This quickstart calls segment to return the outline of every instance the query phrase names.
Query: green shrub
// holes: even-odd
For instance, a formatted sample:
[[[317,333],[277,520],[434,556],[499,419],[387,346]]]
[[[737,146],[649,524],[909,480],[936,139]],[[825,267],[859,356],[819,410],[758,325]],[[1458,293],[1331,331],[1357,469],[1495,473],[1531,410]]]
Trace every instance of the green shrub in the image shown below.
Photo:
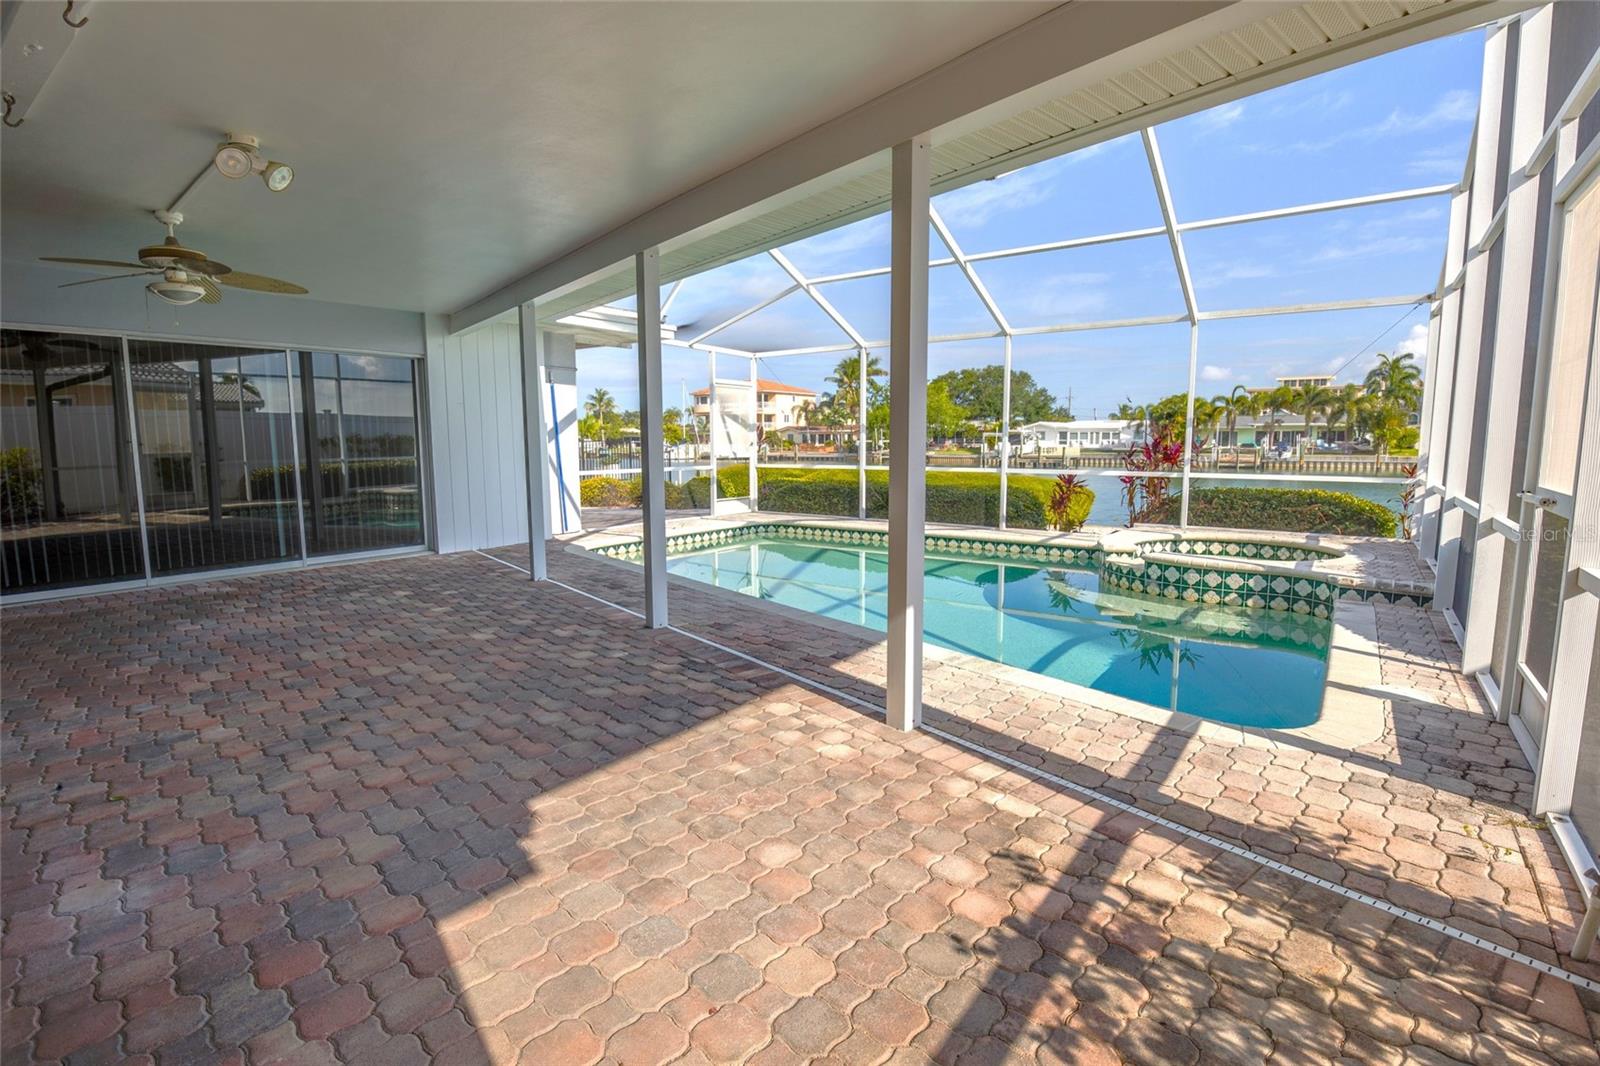
[[[1397,535],[1396,515],[1383,505],[1345,493],[1314,489],[1249,488],[1208,488],[1191,490],[1189,518],[1192,525],[1260,530],[1390,537]],[[1163,521],[1178,522],[1180,502],[1176,495],[1169,502]]]
[[[580,504],[586,507],[637,507],[641,505],[642,482],[638,479],[621,479],[605,476],[597,476],[580,479]]]
[[[848,468],[784,469],[760,469],[760,510],[848,517],[857,515],[857,470]],[[932,471],[927,474],[927,521],[996,527],[999,513],[999,477],[997,473],[970,471]],[[1035,475],[1013,475],[1009,480],[1006,523],[1013,528],[1047,529],[1047,513],[1054,479]],[[867,516],[882,519],[888,512],[888,472],[879,470],[867,473]],[[1084,489],[1083,513],[1086,517],[1094,495]]]
[[[806,468],[766,467],[759,468],[759,508],[764,511],[842,517],[857,516],[858,471],[852,466]],[[930,471],[927,475],[927,521],[996,527],[999,513],[999,474],[985,471]],[[1015,474],[1009,478],[1007,525],[1014,528],[1049,529],[1048,509],[1055,479],[1046,476]],[[640,507],[640,481],[591,476],[582,480],[581,502],[584,507]],[[681,485],[666,485],[668,508],[705,510],[710,504],[710,476],[699,476]],[[882,519],[888,514],[888,472],[879,470],[867,472],[867,516]],[[740,463],[721,467],[718,472],[718,498],[748,496],[748,465]],[[1093,505],[1094,493],[1085,487],[1076,492],[1071,514],[1080,526]]]
[[[0,452],[0,521],[7,525],[23,524],[36,520],[42,514],[43,485],[42,472],[32,450],[26,447],[16,447]]]

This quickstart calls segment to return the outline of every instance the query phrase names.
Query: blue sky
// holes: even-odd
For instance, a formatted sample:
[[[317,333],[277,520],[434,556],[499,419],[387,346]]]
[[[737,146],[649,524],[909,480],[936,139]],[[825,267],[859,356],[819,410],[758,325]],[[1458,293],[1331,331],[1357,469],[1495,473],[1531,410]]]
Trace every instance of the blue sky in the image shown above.
[[[1180,222],[1454,182],[1462,172],[1477,104],[1483,37],[1475,31],[1382,56],[1160,125],[1156,132]],[[1184,244],[1202,311],[1427,293],[1437,283],[1448,220],[1448,197],[1435,197],[1185,233]],[[1140,138],[1135,133],[935,197],[934,204],[965,253],[975,253],[1162,225]],[[979,262],[975,269],[1013,327],[1040,326],[1180,313],[1185,308],[1165,237],[1159,237]],[[1235,384],[1270,385],[1278,375],[1338,371],[1340,381],[1360,379],[1378,351],[1425,351],[1426,305],[1205,322],[1201,328],[1197,392],[1225,393]],[[1030,372],[1084,417],[1186,388],[1188,349],[1186,324],[1074,332],[1015,339],[1014,365]],[[686,280],[668,316],[689,337],[786,288],[790,279],[764,253]],[[846,343],[848,338],[803,294],[796,292],[715,337],[729,347],[765,350]],[[888,265],[888,221],[886,213],[793,244],[781,250],[806,276],[817,277]],[[957,267],[934,268],[930,277],[930,334],[989,330],[994,324]],[[887,337],[889,279],[878,277],[823,284],[820,291],[871,342]],[[579,391],[608,388],[626,409],[637,406],[636,359],[632,350],[590,349],[579,354]],[[760,376],[826,392],[825,377],[843,355],[762,358]],[[929,373],[1002,361],[1001,340],[931,344]],[[664,370],[668,406],[707,382],[707,356],[668,347]],[[724,358],[718,375],[740,379],[749,373],[746,360]],[[932,258],[950,255],[936,235],[929,235]]]

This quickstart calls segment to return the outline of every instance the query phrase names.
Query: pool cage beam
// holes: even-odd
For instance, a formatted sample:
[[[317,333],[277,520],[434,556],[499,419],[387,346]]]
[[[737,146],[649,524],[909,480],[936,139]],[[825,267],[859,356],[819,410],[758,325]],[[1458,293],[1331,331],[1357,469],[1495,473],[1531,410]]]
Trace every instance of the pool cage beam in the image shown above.
[[[930,202],[928,221],[953,254],[949,257],[926,261],[928,268],[956,266],[995,323],[996,329],[930,336],[928,344],[998,339],[1004,344],[1001,432],[999,443],[1000,503],[999,526],[1004,529],[1010,468],[1011,390],[1014,338],[1183,323],[1191,326],[1184,441],[1193,441],[1200,322],[1321,312],[1403,306],[1438,300],[1440,292],[1208,311],[1200,311],[1182,240],[1183,233],[1459,193],[1462,183],[1427,186],[1189,221],[1178,221],[1153,127],[1139,130],[1163,219],[1163,225],[975,253],[965,252]],[[1119,319],[1020,327],[1011,324],[973,266],[977,263],[1054,251],[1097,246],[1159,236],[1167,237],[1185,304],[1184,312]],[[866,518],[869,445],[867,427],[867,360],[871,350],[892,348],[891,340],[867,339],[821,292],[821,285],[893,275],[893,265],[809,277],[777,248],[767,254],[788,274],[791,284],[687,340],[665,340],[666,345],[708,352],[712,359],[712,388],[715,393],[714,355],[722,354],[751,360],[752,428],[750,508],[756,509],[756,462],[761,442],[756,364],[763,358],[856,352],[860,363],[858,397],[858,515]],[[709,343],[713,337],[800,291],[847,337],[846,342],[757,352]],[[1179,523],[1187,529],[1193,452],[1185,446]],[[661,302],[662,322],[688,279],[679,279]],[[716,462],[713,444],[712,479],[715,483]]]
[[[1189,323],[1189,353],[1180,501],[1180,528],[1186,530],[1189,524],[1190,490],[1194,434],[1194,415],[1199,333],[1199,314],[1193,281],[1188,265],[1182,238],[1177,225],[1171,194],[1154,129],[1146,126],[1141,132],[1150,174],[1155,187],[1173,260],[1186,306]]]

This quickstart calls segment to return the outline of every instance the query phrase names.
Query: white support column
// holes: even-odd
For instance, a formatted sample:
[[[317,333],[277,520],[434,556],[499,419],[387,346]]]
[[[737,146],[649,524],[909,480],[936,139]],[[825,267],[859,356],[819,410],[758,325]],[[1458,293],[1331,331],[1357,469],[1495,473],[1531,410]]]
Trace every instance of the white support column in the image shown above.
[[[661,425],[663,396],[658,248],[650,248],[635,255],[636,277],[638,372],[639,385],[643,527],[643,558],[645,574],[645,623],[650,629],[667,626],[667,578],[665,548],[664,438]]]
[[[1002,530],[1007,528],[1009,460],[1009,431],[1011,423],[1013,349],[1013,339],[1008,331],[1004,341],[1001,432],[999,440],[999,472],[1000,476],[999,493],[998,526]]]
[[[531,580],[543,581],[548,579],[545,541],[549,528],[549,496],[546,486],[547,472],[543,337],[537,325],[534,304],[529,303],[519,306],[524,449]]]
[[[1198,322],[1191,322],[1190,334],[1188,378],[1180,514],[1180,529],[1187,530],[1189,526],[1192,458],[1194,454],[1194,416],[1197,370],[1199,327]]]
[[[857,407],[858,429],[857,467],[858,475],[858,518],[865,520],[868,516],[867,473],[868,453],[867,420],[868,411],[867,392],[868,350],[863,347],[858,350],[858,397]]]
[[[752,354],[749,359],[750,402],[751,422],[751,441],[748,459],[748,507],[750,512],[758,511],[758,457],[762,439],[760,419],[758,359]]]
[[[709,387],[707,422],[708,460],[710,467],[709,507],[711,515],[716,516],[718,502],[718,472],[716,438],[716,432],[719,421],[719,399],[716,378],[716,352],[707,352]]]
[[[892,150],[891,209],[890,489],[889,502],[887,719],[890,726],[904,730],[918,728],[922,717],[923,598],[926,483],[926,429],[928,260],[930,139],[924,135],[896,145]]]

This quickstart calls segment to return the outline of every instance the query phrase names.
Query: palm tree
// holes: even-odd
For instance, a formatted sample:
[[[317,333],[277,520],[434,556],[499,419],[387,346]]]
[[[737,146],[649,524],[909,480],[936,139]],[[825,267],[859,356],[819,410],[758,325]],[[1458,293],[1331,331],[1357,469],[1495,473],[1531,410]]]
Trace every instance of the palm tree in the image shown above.
[[[1366,393],[1362,386],[1350,382],[1334,390],[1326,410],[1329,430],[1342,421],[1346,428],[1348,441],[1353,442],[1355,438],[1358,424],[1363,416],[1366,400]]]
[[[848,408],[851,420],[858,420],[859,416],[856,410],[860,394],[861,361],[859,355],[850,355],[840,360],[833,373],[825,380],[835,388],[831,398],[832,405]],[[867,387],[870,398],[872,383],[888,375],[877,356],[869,353],[865,361]]]
[[[1276,443],[1277,427],[1282,424],[1284,411],[1291,408],[1294,402],[1293,389],[1281,386],[1264,393],[1255,394],[1259,413],[1265,413],[1269,451]]]
[[[1290,390],[1292,407],[1304,416],[1305,432],[1302,442],[1300,460],[1303,465],[1307,446],[1311,443],[1317,414],[1324,414],[1334,398],[1333,392],[1325,386],[1314,384],[1306,384]]]
[[[600,433],[602,448],[606,443],[606,430],[608,425],[617,415],[616,399],[605,388],[596,388],[591,394],[585,405],[585,413],[596,420]]]
[[[1406,408],[1414,408],[1420,399],[1422,384],[1421,369],[1415,364],[1413,354],[1405,353],[1395,356],[1379,353],[1377,363],[1364,379],[1364,384],[1368,392],[1393,401]]]
[[[1247,386],[1237,385],[1230,396],[1230,426],[1234,434],[1233,439],[1235,451],[1235,469],[1237,469],[1239,441],[1237,431],[1237,421],[1239,417],[1255,417],[1263,411],[1260,394],[1252,391]],[[1255,446],[1259,446],[1260,440],[1255,438]]]
[[[1198,397],[1194,398],[1193,423],[1202,441],[1209,435],[1212,445],[1212,454],[1214,463],[1217,444],[1215,431],[1224,414],[1224,407],[1219,405],[1217,401],[1223,398],[1209,399]],[[1192,448],[1194,442],[1187,442]]]

